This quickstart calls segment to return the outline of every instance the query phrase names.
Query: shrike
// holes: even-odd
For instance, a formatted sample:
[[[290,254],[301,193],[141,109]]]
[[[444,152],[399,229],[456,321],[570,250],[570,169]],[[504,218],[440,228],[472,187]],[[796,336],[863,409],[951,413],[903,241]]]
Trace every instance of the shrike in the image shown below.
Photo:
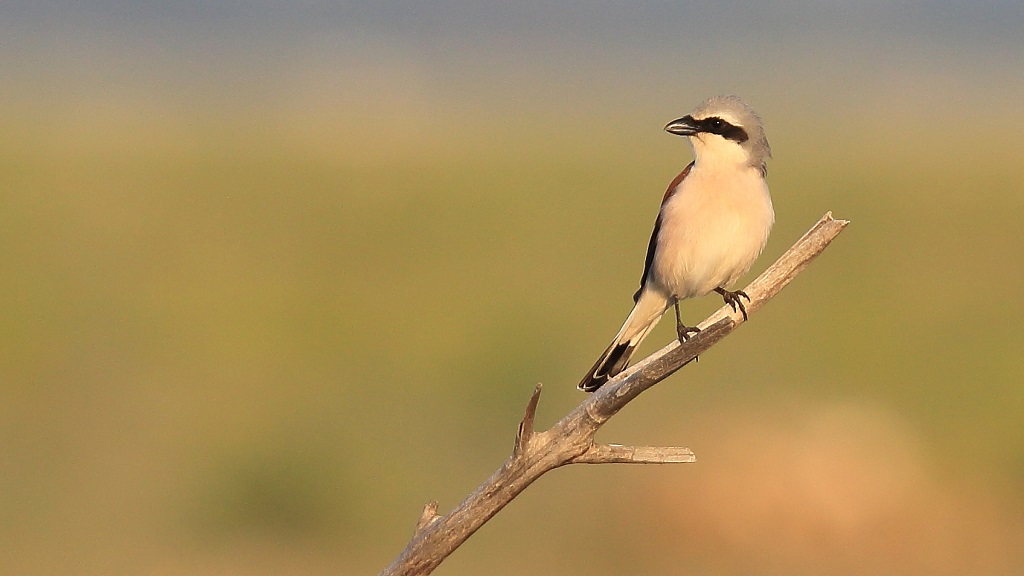
[[[610,345],[578,385],[584,391],[594,391],[625,368],[632,354],[669,308],[675,306],[678,336],[681,342],[699,329],[684,325],[680,319],[678,302],[683,299],[702,296],[714,290],[735,310],[747,317],[742,298],[750,299],[743,291],[728,290],[750,267],[763,250],[774,221],[774,213],[766,179],[766,160],[772,156],[760,117],[737,96],[718,96],[705,101],[690,114],[669,123],[664,129],[670,133],[688,137],[695,158],[670,184],[663,198],[648,248],[639,290],[634,295],[635,306]]]

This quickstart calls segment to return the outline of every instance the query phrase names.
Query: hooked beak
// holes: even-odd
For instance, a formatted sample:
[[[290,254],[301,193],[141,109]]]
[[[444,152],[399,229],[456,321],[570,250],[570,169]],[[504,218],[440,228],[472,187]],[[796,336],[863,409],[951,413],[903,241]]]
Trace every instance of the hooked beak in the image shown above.
[[[664,129],[672,134],[683,136],[688,136],[696,134],[698,131],[698,127],[692,116],[689,115],[669,122]]]

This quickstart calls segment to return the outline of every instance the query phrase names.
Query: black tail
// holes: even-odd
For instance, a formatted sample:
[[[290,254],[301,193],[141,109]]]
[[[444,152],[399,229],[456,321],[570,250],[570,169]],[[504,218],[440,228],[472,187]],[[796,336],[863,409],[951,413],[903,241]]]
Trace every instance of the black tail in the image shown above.
[[[613,343],[604,353],[578,385],[579,389],[589,393],[598,389],[610,379],[624,370],[635,348],[628,342]]]
[[[653,290],[642,290],[638,295],[635,305],[611,343],[588,373],[578,385],[579,389],[590,392],[598,389],[610,379],[624,370],[634,352],[670,305],[671,301],[661,293]]]

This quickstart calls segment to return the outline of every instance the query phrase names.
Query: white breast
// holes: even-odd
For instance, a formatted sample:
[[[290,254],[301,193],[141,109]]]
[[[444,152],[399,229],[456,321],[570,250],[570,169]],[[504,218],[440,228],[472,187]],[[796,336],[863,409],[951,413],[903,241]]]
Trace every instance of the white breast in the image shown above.
[[[729,288],[749,269],[763,249],[774,221],[774,214],[767,185],[759,169],[748,167],[715,167],[703,169],[698,162],[662,207],[660,229],[649,282],[669,295],[680,299],[704,295],[718,287]]]

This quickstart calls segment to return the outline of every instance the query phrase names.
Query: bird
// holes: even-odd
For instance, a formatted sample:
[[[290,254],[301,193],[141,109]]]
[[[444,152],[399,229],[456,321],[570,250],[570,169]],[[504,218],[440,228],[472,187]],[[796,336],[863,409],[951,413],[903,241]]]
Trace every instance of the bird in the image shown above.
[[[678,340],[683,342],[700,329],[684,325],[680,317],[679,301],[717,292],[732,309],[748,319],[743,299],[750,300],[744,291],[729,291],[733,284],[746,273],[764,249],[775,219],[767,181],[767,161],[772,155],[761,117],[737,95],[710,97],[687,115],[670,122],[663,128],[672,135],[686,136],[692,149],[693,159],[670,183],[663,197],[648,247],[640,287],[633,296],[634,307],[608,347],[578,385],[582,391],[593,392],[625,369],[633,353],[670,307],[675,307]]]

